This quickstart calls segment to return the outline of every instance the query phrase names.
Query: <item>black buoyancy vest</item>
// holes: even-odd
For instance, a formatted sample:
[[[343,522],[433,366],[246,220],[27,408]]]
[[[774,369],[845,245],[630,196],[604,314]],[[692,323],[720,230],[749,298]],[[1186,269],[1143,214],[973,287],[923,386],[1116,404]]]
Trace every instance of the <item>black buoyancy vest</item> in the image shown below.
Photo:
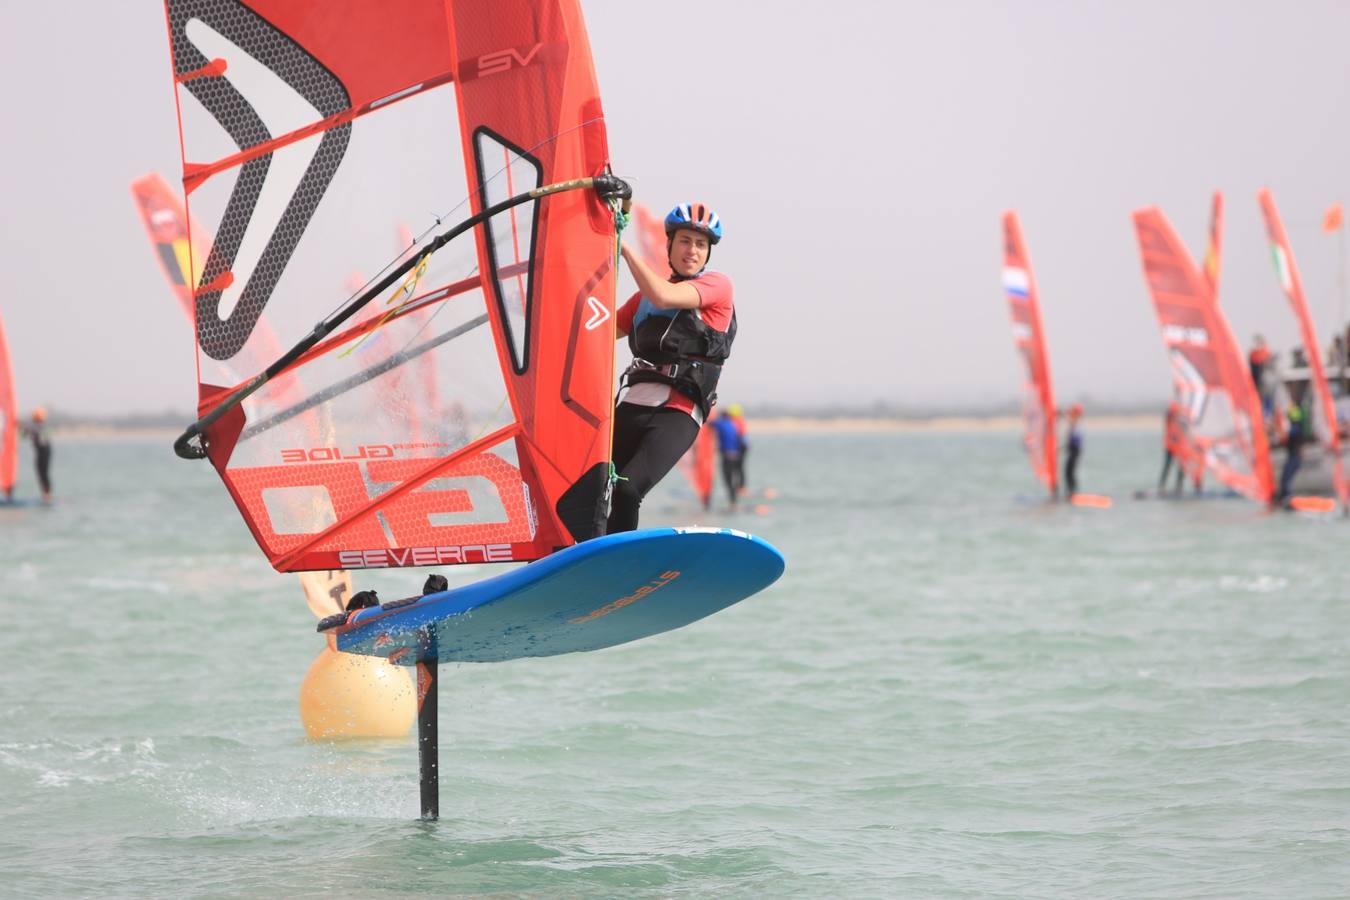
[[[737,330],[735,311],[725,332],[711,328],[691,309],[678,309],[673,316],[655,314],[647,316],[629,332],[628,341],[634,360],[624,375],[629,384],[653,382],[666,384],[693,400],[699,407],[705,421],[716,402],[716,388],[724,362],[728,359]]]

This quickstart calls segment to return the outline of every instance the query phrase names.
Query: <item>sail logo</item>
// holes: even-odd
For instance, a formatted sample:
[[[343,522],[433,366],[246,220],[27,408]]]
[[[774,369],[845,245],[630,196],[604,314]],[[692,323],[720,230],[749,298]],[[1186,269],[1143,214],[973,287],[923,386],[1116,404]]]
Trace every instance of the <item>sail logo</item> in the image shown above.
[[[477,58],[477,77],[483,77],[510,71],[513,67],[522,68],[528,65],[536,56],[544,45],[538,42],[523,55],[513,48],[483,55]]]
[[[1025,269],[1015,266],[1005,266],[1002,275],[1003,287],[1010,298],[1025,299],[1029,298],[1030,282],[1028,274]]]
[[[342,569],[379,568],[475,563],[507,562],[513,559],[511,544],[480,544],[475,545],[404,548],[400,550],[382,549],[340,551],[337,555]]]
[[[569,624],[580,624],[594,620],[622,608],[632,604],[671,583],[682,574],[678,571],[668,571],[662,573],[659,577],[640,587],[631,593],[594,610],[585,616],[569,619]]]
[[[282,463],[325,462],[343,460],[378,459],[393,458],[395,451],[391,445],[383,444],[381,445],[363,445],[356,448],[355,452],[349,453],[337,447],[324,447],[309,449],[294,448],[281,450]]]
[[[1206,347],[1209,343],[1207,329],[1197,326],[1186,326],[1167,324],[1162,329],[1165,341],[1170,344],[1189,344]]]
[[[591,316],[584,326],[587,331],[594,330],[610,318],[610,314],[608,308],[597,298],[590,295],[587,299],[587,304],[591,312]]]

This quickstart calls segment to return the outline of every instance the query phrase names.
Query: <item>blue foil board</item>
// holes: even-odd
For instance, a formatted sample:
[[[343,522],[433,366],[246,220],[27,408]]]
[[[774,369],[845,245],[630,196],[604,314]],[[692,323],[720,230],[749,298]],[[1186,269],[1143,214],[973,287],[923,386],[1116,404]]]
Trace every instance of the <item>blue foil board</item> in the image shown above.
[[[427,661],[489,662],[601,649],[678,628],[717,612],[768,587],[784,572],[785,562],[778,550],[759,538],[730,529],[668,528],[621,533],[586,541],[502,575],[408,602],[399,601],[354,612],[345,625],[333,630],[339,651],[388,658],[402,666]]]

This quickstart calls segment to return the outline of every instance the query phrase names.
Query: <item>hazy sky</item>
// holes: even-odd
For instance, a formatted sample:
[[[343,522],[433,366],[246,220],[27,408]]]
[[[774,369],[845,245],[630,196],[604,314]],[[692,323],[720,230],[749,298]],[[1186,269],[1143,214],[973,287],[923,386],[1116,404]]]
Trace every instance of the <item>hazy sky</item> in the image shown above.
[[[1254,193],[1265,184],[1276,193],[1325,341],[1337,314],[1335,241],[1317,229],[1322,209],[1347,191],[1350,2],[1137,1],[834,2],[810,15],[786,14],[791,5],[713,0],[655,3],[585,1],[616,170],[635,177],[640,199],[662,210],[682,198],[704,199],[719,210],[727,232],[713,263],[734,278],[741,330],[722,393],[726,400],[813,405],[832,403],[962,407],[1014,399],[1020,378],[1000,283],[1000,211],[1018,209],[1041,291],[1057,393],[1063,401],[1164,402],[1169,375],[1138,261],[1129,212],[1160,204],[1197,257],[1202,253],[1211,190],[1225,190],[1229,206],[1221,299],[1241,343],[1260,330],[1280,349],[1296,341],[1296,330],[1269,263]],[[86,415],[190,408],[196,399],[191,336],[163,281],[131,202],[127,182],[149,170],[179,176],[179,156],[163,7],[152,1],[22,4],[3,0],[0,63],[9,109],[0,179],[6,210],[0,252],[9,287],[0,298],[24,407],[39,403]]]

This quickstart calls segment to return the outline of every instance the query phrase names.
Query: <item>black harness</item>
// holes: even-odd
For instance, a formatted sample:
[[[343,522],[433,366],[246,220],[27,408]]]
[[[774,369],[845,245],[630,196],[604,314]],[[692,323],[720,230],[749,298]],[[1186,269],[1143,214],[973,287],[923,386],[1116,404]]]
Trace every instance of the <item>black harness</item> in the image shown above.
[[[673,316],[648,315],[629,332],[628,343],[634,358],[623,377],[628,384],[658,383],[667,385],[696,403],[705,421],[716,402],[716,389],[723,365],[728,358],[737,330],[735,311],[725,332],[711,328],[691,309],[679,309]]]

